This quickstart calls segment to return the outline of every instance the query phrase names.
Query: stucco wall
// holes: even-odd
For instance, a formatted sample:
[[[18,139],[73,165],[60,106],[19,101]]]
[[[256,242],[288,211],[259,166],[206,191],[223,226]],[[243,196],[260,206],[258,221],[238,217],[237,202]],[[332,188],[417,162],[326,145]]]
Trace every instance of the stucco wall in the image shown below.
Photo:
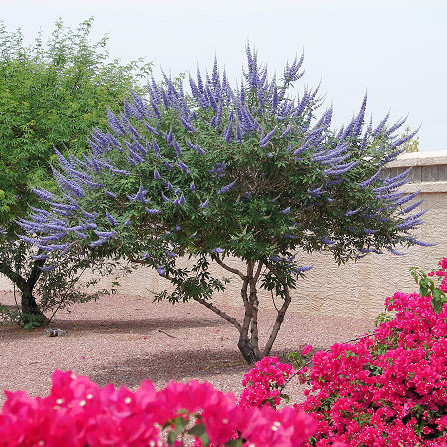
[[[406,185],[406,192],[421,190],[421,198],[425,200],[420,209],[429,209],[424,218],[424,225],[419,228],[416,234],[420,240],[438,244],[434,247],[413,247],[407,250],[407,256],[396,256],[389,254],[367,256],[356,263],[352,262],[338,267],[328,254],[301,254],[302,265],[314,264],[314,268],[310,271],[293,294],[291,309],[297,312],[355,318],[373,318],[383,310],[383,300],[397,290],[406,291],[416,291],[417,287],[409,273],[410,266],[418,266],[425,269],[433,269],[440,258],[447,255],[447,238],[445,230],[447,223],[447,152],[440,153],[428,153],[406,154],[387,166],[392,175],[412,166],[412,183]],[[169,283],[148,269],[140,268],[120,281],[119,293],[152,297],[153,293],[169,287]],[[215,301],[222,304],[236,305],[240,304],[240,282],[235,278],[224,293],[216,294]],[[272,297],[264,292],[261,296],[261,304],[269,307],[273,306]],[[0,275],[0,290],[12,290],[12,286],[7,279]],[[217,265],[213,273],[222,276],[230,276]],[[104,278],[99,287],[110,286],[113,278]],[[237,266],[237,260],[228,260],[229,264]]]

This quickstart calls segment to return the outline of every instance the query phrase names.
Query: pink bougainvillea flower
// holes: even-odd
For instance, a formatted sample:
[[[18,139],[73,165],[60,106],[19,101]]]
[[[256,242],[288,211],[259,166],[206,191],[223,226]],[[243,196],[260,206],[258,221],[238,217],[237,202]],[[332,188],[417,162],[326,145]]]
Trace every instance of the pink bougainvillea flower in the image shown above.
[[[313,349],[312,345],[308,345],[304,347],[302,351],[302,355],[306,355],[309,354],[312,350]]]

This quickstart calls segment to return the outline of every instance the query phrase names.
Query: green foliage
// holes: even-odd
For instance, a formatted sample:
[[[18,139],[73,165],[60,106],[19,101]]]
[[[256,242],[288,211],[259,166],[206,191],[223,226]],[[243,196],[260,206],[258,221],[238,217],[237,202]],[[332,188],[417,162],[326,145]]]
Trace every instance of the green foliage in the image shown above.
[[[53,189],[54,181],[49,163],[55,159],[54,147],[65,153],[68,149],[75,154],[85,152],[89,147],[87,138],[92,128],[106,125],[106,109],[118,110],[130,88],[141,91],[136,81],[149,73],[150,65],[138,60],[122,66],[117,60],[109,61],[106,48],[107,37],[91,44],[89,37],[93,18],[81,23],[76,30],[69,29],[59,19],[48,42],[44,43],[42,35],[37,36],[33,47],[24,47],[22,32],[8,32],[0,21],[0,173],[0,226],[7,227],[12,220],[25,215],[29,205],[36,202],[36,196],[30,195],[29,186],[45,185],[49,189]]]
[[[78,155],[86,152],[90,146],[88,136],[92,128],[107,124],[106,109],[118,111],[130,89],[141,93],[140,80],[144,80],[150,72],[151,65],[139,59],[123,66],[118,60],[110,60],[106,46],[108,38],[104,37],[96,42],[91,42],[90,35],[93,18],[80,23],[77,29],[68,28],[59,19],[48,41],[44,42],[42,34],[38,35],[31,47],[25,46],[21,31],[9,32],[1,21],[0,23],[0,272],[13,281],[22,297],[22,310],[17,309],[7,314],[4,308],[2,314],[8,321],[14,321],[23,326],[33,326],[44,321],[41,312],[50,312],[74,302],[97,298],[97,294],[90,295],[79,292],[75,285],[81,272],[95,261],[102,272],[109,271],[111,266],[108,261],[71,256],[64,264],[64,268],[43,272],[44,261],[35,261],[32,256],[42,253],[18,240],[17,219],[27,217],[29,205],[38,206],[38,198],[31,190],[31,186],[55,190],[57,185],[52,174],[52,165],[55,159],[54,148]],[[35,301],[35,293],[42,298],[38,307]]]
[[[411,267],[410,270],[412,276],[417,284],[419,284],[420,292],[420,296],[431,296],[432,300],[432,306],[436,314],[440,313],[445,303],[447,303],[447,295],[444,290],[439,287],[432,278],[434,277],[432,271],[430,276],[424,270],[417,267]],[[436,276],[438,279],[440,278]]]
[[[410,153],[419,152],[420,150],[420,145],[419,136],[412,138],[403,144],[406,153]],[[406,127],[403,135],[406,136],[410,135],[411,131],[410,127]]]

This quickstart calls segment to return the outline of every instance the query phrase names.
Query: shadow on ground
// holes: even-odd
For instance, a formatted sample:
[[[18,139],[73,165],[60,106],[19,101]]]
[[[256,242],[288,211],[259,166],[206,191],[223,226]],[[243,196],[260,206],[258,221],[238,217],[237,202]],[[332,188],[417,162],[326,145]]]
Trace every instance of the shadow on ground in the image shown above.
[[[220,350],[205,349],[197,350],[180,349],[176,352],[164,352],[151,355],[131,358],[121,362],[107,365],[89,377],[99,385],[103,386],[111,382],[118,386],[123,384],[131,388],[138,387],[142,381],[149,379],[155,383],[165,383],[168,376],[170,380],[179,381],[192,378],[200,380],[211,380],[215,376],[229,371],[243,374],[251,368],[243,359],[239,351],[226,349]]]
[[[159,330],[211,327],[219,327],[230,324],[223,320],[212,320],[200,318],[149,318],[151,319],[128,320],[113,320],[109,321],[89,319],[90,320],[53,320],[50,327],[67,330],[70,336],[81,336],[87,331],[93,334],[131,333],[140,334],[145,334],[150,331]],[[44,335],[45,328],[39,328],[31,330],[25,330],[20,328],[15,325],[0,327],[0,337],[6,340],[10,338],[18,339],[39,337]]]
[[[51,325],[53,327],[59,327],[67,330],[74,335],[74,333],[87,330],[94,333],[124,333],[146,333],[149,331],[160,329],[181,329],[190,328],[213,327],[219,327],[228,324],[224,320],[220,321],[201,318],[193,318],[184,317],[180,318],[157,318],[139,319],[117,320],[54,320]]]
[[[157,385],[166,383],[166,379],[177,381],[189,380],[194,378],[200,381],[214,381],[213,379],[222,374],[238,374],[241,378],[253,367],[246,363],[237,349],[205,349],[195,350],[178,348],[180,351],[156,353],[152,355],[133,357],[121,362],[106,365],[89,377],[99,385],[104,386],[112,381],[116,386],[124,385],[130,388],[136,388],[145,380],[149,379]],[[270,356],[278,357],[281,362],[289,363],[284,355],[290,351],[273,351]]]

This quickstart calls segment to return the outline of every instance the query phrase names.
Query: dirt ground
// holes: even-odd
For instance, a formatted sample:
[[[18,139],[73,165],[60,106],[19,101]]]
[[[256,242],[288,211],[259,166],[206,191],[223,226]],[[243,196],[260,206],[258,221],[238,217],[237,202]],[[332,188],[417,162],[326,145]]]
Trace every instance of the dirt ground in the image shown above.
[[[67,330],[66,336],[48,337],[42,329],[28,331],[12,326],[0,327],[0,389],[13,390],[23,389],[33,396],[49,394],[51,384],[51,375],[54,370],[70,370],[79,375],[86,375],[101,386],[111,382],[118,386],[123,384],[134,390],[146,379],[152,380],[159,389],[172,380],[183,381],[194,379],[211,382],[214,386],[226,392],[231,391],[237,395],[242,391],[241,380],[250,368],[244,361],[237,348],[237,331],[232,325],[196,302],[185,304],[153,303],[151,299],[135,296],[112,295],[102,298],[97,302],[78,304],[58,313],[49,327]],[[372,329],[374,322],[349,318],[345,319],[287,313],[271,355],[283,358],[286,353],[309,344],[318,349],[325,349],[334,343],[347,341]],[[275,316],[273,311],[261,311],[259,325],[262,344],[273,324]],[[291,403],[302,400],[302,386],[292,380],[286,391],[291,397]],[[224,307],[227,313],[241,320],[243,313],[240,307]],[[0,304],[14,304],[12,294],[0,291]],[[0,408],[6,397],[0,394]]]

